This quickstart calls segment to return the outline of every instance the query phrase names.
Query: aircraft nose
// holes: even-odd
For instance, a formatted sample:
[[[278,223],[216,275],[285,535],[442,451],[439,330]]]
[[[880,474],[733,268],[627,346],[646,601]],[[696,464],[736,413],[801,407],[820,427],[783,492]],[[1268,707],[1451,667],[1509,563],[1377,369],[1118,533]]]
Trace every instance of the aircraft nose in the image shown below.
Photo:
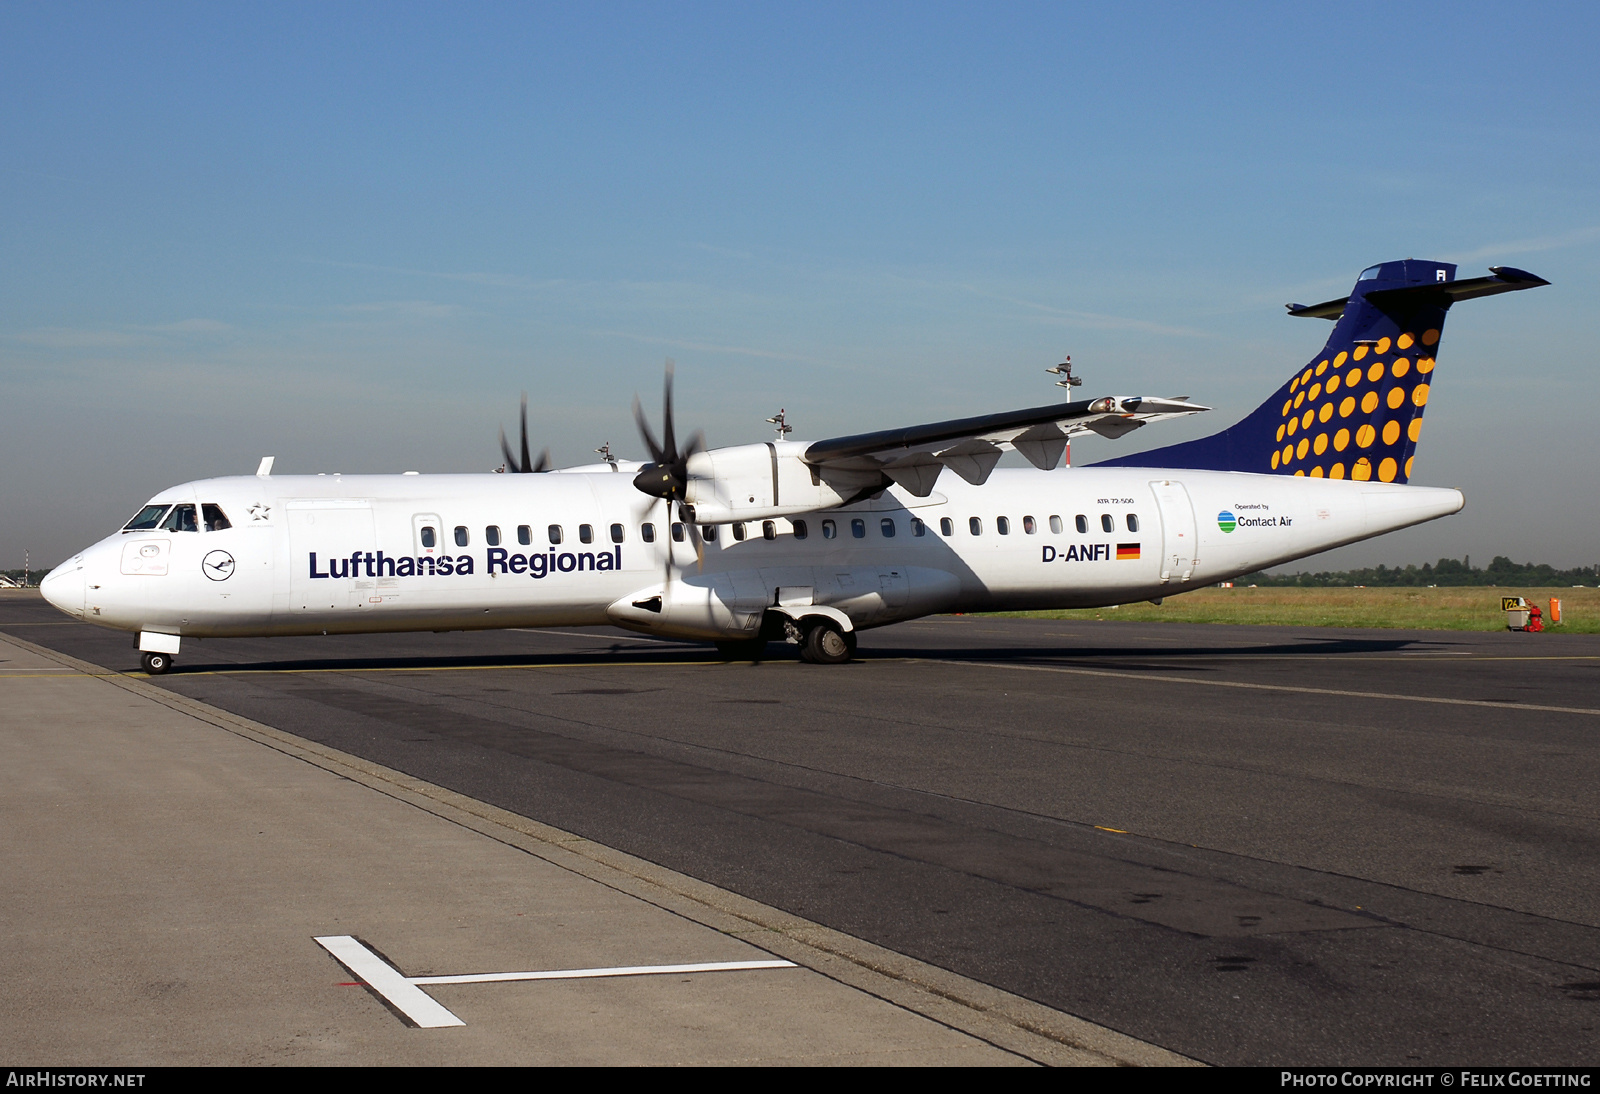
[[[40,590],[47,601],[63,612],[81,618],[84,613],[86,579],[84,574],[81,556],[55,568],[41,581]]]

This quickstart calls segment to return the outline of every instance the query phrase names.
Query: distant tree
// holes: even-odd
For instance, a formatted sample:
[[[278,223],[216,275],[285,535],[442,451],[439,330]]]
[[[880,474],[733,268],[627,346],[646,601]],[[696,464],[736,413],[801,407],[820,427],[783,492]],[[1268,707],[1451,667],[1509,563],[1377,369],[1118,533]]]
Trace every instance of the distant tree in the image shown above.
[[[1235,584],[1283,587],[1340,587],[1511,586],[1534,586],[1553,587],[1579,585],[1600,585],[1600,565],[1560,571],[1548,564],[1516,563],[1505,556],[1495,556],[1486,569],[1473,568],[1468,561],[1442,558],[1436,563],[1391,568],[1381,564],[1376,567],[1337,572],[1272,574],[1259,572],[1235,579]]]

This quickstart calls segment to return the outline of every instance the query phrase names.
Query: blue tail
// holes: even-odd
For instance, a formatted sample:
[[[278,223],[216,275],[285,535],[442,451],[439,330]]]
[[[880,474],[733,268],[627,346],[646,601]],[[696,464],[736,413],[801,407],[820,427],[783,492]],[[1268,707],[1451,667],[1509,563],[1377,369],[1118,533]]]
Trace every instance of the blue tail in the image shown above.
[[[1311,306],[1288,304],[1289,315],[1337,320],[1332,334],[1321,352],[1245,419],[1213,436],[1101,462],[1097,465],[1234,471],[1406,483],[1434,373],[1437,347],[1448,309],[1455,301],[1547,285],[1545,280],[1511,267],[1490,267],[1496,276],[1457,281],[1454,264],[1406,259],[1373,266],[1362,272],[1350,296]]]

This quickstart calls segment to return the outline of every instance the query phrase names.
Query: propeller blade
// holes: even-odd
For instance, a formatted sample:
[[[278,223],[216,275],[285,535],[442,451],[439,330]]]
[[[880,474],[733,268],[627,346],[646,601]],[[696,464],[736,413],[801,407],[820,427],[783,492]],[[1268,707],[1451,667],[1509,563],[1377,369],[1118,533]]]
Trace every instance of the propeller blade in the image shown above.
[[[687,514],[684,506],[680,505],[679,510],[679,520],[685,524],[689,538],[695,549],[697,571],[703,570],[704,552],[704,541],[698,530],[698,526],[691,520],[687,519]]]
[[[641,435],[653,460],[638,472],[633,481],[636,488],[651,496],[681,502],[685,495],[688,483],[688,461],[695,453],[706,451],[704,431],[697,431],[689,440],[687,448],[681,451],[678,447],[673,402],[674,362],[669,359],[666,364],[663,394],[663,440],[658,444],[636,395],[633,402],[633,413]]]
[[[656,441],[643,411],[639,398],[636,394],[633,401],[633,412],[637,426],[654,463],[663,465],[669,462],[666,452]]]
[[[522,473],[528,473],[534,470],[530,457],[529,450],[527,419],[527,394],[523,391],[521,401],[520,424],[521,456],[521,463],[517,466],[516,470]]]
[[[504,457],[505,457],[507,470],[514,472],[518,470],[517,465],[516,458],[511,449],[505,435],[502,427],[500,431],[500,443]]]
[[[664,384],[663,436],[663,450],[667,455],[667,462],[677,462],[677,456],[672,394],[675,366],[671,358],[666,361]]]
[[[552,457],[550,448],[546,448],[541,451],[538,461],[531,468],[531,472],[536,473],[543,473],[552,470]],[[523,456],[526,460],[526,449]]]
[[[666,538],[666,555],[664,567],[664,597],[670,584],[672,567],[674,559],[674,541],[671,533],[672,513],[671,506],[667,503],[664,513],[666,519],[664,531]]]

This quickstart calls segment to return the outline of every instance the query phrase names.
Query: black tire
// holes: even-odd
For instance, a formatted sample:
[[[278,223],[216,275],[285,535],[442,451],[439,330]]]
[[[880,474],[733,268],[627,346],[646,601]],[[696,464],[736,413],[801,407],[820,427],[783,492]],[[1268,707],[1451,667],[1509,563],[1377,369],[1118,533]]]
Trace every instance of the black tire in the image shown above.
[[[141,663],[145,672],[150,675],[161,675],[170,671],[173,663],[171,656],[164,653],[152,652],[144,652],[141,657]]]
[[[816,664],[841,664],[850,661],[854,651],[853,635],[847,635],[832,621],[823,621],[814,624],[807,632],[802,654],[806,661]]]
[[[769,641],[763,638],[720,641],[715,643],[716,649],[723,658],[730,661],[758,661],[762,659]]]

